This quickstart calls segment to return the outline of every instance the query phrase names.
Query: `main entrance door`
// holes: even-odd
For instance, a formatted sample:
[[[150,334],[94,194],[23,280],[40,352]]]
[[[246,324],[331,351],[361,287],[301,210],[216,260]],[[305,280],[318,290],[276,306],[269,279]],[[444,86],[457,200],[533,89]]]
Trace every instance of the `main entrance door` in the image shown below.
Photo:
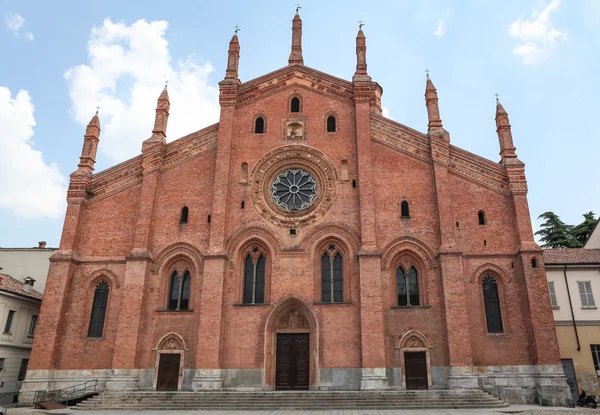
[[[428,389],[426,354],[425,352],[405,352],[404,356],[406,383],[406,389]]]
[[[181,355],[177,353],[175,354],[160,354],[158,374],[157,385],[157,391],[177,391],[178,387],[180,360]]]
[[[301,334],[277,334],[276,371],[276,389],[281,390],[305,390],[309,388],[309,333]]]

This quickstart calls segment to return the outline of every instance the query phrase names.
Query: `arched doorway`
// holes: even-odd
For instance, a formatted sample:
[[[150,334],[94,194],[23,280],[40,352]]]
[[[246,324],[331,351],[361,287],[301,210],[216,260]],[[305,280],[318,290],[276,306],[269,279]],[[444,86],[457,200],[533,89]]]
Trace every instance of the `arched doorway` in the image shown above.
[[[155,349],[156,355],[154,381],[154,389],[160,391],[174,391],[181,390],[183,376],[184,358],[186,349],[184,339],[178,334],[172,332],[163,336],[159,341]]]
[[[427,337],[417,330],[412,330],[397,338],[395,345],[401,352],[402,382],[402,386],[409,390],[420,389],[427,389],[432,386],[430,355],[429,349],[433,347]]]
[[[290,298],[274,309],[267,319],[265,331],[265,389],[287,390],[318,389],[318,327],[316,318],[308,306],[298,299]]]

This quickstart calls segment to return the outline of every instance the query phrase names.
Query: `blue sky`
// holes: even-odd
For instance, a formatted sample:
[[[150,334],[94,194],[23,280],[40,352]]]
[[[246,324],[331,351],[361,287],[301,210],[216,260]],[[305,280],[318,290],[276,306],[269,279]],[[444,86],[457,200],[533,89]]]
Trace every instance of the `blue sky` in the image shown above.
[[[3,0],[0,7],[0,246],[35,246],[40,239],[58,247],[66,205],[65,194],[69,174],[76,169],[86,125],[98,104],[103,128],[96,165],[97,172],[138,154],[143,140],[150,136],[156,99],[168,78],[171,101],[168,141],[218,121],[217,84],[224,76],[228,44],[235,24],[239,24],[241,49],[240,76],[243,82],[285,66],[289,55],[294,2],[276,1],[250,2],[117,1],[105,0],[100,2]],[[600,170],[597,165],[600,146],[595,127],[599,111],[597,77],[600,60],[600,0],[507,0],[319,1],[309,0],[302,3],[304,61],[307,66],[350,80],[355,68],[355,39],[359,18],[366,23],[368,73],[384,88],[383,103],[389,118],[421,131],[426,131],[426,109],[424,103],[425,69],[429,69],[439,95],[441,116],[453,144],[497,162],[499,148],[495,128],[495,92],[508,111],[519,158],[526,163],[532,219],[551,209],[567,223],[580,223],[582,213],[592,210],[600,214]]]

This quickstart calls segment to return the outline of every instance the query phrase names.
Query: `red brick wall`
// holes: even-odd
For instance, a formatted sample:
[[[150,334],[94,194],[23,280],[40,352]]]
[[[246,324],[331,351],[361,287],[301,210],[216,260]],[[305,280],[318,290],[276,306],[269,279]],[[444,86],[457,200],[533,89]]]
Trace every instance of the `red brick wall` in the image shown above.
[[[320,328],[319,363],[321,367],[361,367],[364,357],[361,353],[361,299],[360,284],[358,253],[361,240],[349,241],[336,230],[313,240],[309,236],[324,224],[333,223],[351,234],[360,232],[359,190],[351,186],[357,175],[355,105],[297,86],[291,86],[235,111],[229,175],[229,192],[224,241],[234,254],[224,273],[222,293],[222,321],[213,323],[221,326],[222,345],[220,358],[197,349],[202,337],[202,320],[208,313],[201,301],[205,284],[219,284],[219,280],[200,273],[192,277],[192,313],[163,312],[169,274],[159,265],[150,265],[142,305],[142,319],[137,346],[136,366],[143,368],[153,367],[155,357],[152,349],[163,335],[171,331],[181,334],[190,350],[185,359],[185,367],[193,367],[200,362],[219,362],[223,368],[264,368],[264,328],[269,314],[277,304],[292,296],[308,304],[316,316]],[[431,351],[431,366],[446,366],[449,360],[440,268],[436,257],[440,242],[439,221],[432,164],[373,141],[373,186],[378,249],[384,253],[381,262],[381,293],[385,350],[376,352],[373,356],[384,355],[386,366],[400,367],[400,350],[393,347],[399,336],[411,329],[417,329],[426,335],[434,347]],[[510,195],[492,191],[472,181],[448,174],[452,210],[460,226],[455,231],[456,249],[462,251],[466,305],[474,365],[502,365],[531,364],[521,277],[511,266],[519,242]],[[76,264],[69,288],[63,334],[58,337],[62,353],[55,366],[60,369],[108,368],[113,364],[112,358],[122,297],[120,289],[125,271],[125,256],[133,249],[140,190],[139,184],[98,202],[93,202],[81,213],[78,243],[72,248],[79,256],[87,258],[118,258],[116,263],[105,262]],[[282,117],[306,116],[308,140],[300,142],[324,153],[334,163],[338,176],[342,159],[349,161],[349,181],[336,183],[336,197],[327,213],[313,224],[298,228],[296,236],[291,236],[288,227],[278,227],[264,219],[253,204],[250,184],[240,184],[241,164],[247,161],[249,175],[259,159],[270,150],[290,143],[282,140]],[[176,243],[186,243],[198,250],[202,256],[208,255],[211,228],[206,216],[226,211],[212,212],[216,156],[214,151],[209,151],[160,173],[148,249],[153,260]],[[243,253],[239,250],[257,236],[256,231],[241,237],[238,230],[251,224],[260,226],[267,238],[259,238],[270,253],[270,305],[260,306],[239,306]],[[318,305],[319,289],[318,247],[329,235],[345,242],[350,305]],[[398,256],[411,251],[420,261],[425,306],[408,310],[395,308],[395,271]],[[506,335],[490,335],[486,333],[479,276],[485,264],[492,264],[504,271],[499,277]],[[108,269],[114,274],[103,340],[85,340],[91,299],[89,276],[100,269]],[[32,368],[52,368],[50,352],[39,351],[42,341],[37,338]],[[295,92],[302,97],[302,113],[288,113],[288,99]],[[258,114],[266,118],[266,134],[252,134],[253,121]],[[336,115],[338,132],[325,132],[325,116],[332,113]],[[406,199],[410,206],[410,219],[400,219],[400,203]],[[185,204],[189,209],[189,224],[179,225],[180,210]],[[422,248],[403,248],[395,253],[394,244],[408,240]],[[378,279],[379,262],[369,260],[368,270]],[[476,213],[481,209],[486,212],[487,225],[479,226]],[[62,294],[48,291],[45,297],[57,299]],[[60,267],[48,277],[58,280]],[[49,330],[42,319],[41,334]],[[231,235],[236,235],[237,245],[232,246]],[[220,265],[215,261],[211,269],[219,271]],[[219,304],[219,299],[211,297],[211,304]],[[211,285],[209,294],[220,288]],[[42,314],[54,312],[46,307]],[[55,308],[58,301],[49,301]]]

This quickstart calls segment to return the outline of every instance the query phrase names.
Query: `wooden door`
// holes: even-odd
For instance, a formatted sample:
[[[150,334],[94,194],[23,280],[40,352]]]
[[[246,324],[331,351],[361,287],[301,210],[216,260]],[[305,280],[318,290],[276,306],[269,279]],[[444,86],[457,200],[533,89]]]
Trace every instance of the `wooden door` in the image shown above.
[[[277,341],[276,364],[276,389],[281,390],[305,390],[309,388],[309,334],[277,334]]]
[[[426,354],[425,352],[405,352],[404,356],[406,383],[406,389],[428,389]]]
[[[157,384],[157,391],[178,391],[178,385],[181,354],[177,353],[175,354],[161,354],[159,360],[159,364]]]

